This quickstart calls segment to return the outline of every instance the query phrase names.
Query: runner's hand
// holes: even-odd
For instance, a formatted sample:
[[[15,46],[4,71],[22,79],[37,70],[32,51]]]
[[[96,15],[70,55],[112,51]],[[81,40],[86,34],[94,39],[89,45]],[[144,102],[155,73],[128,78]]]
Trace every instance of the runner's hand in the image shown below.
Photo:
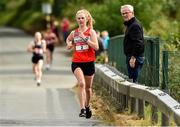
[[[73,46],[72,42],[68,42],[70,43],[67,43],[66,49],[69,50],[73,48]]]
[[[135,66],[136,58],[135,57],[131,57],[130,61],[129,62],[131,68],[134,68]]]

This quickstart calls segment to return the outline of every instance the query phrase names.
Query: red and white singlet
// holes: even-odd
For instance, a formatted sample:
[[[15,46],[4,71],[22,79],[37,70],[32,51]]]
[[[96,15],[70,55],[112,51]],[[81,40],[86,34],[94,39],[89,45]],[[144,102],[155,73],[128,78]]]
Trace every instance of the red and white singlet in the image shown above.
[[[87,42],[84,42],[84,41],[79,35],[78,29],[77,28],[74,32],[74,38],[73,36],[74,46],[74,51],[72,59],[72,62],[90,62],[95,61],[95,53],[94,49],[87,44]],[[82,34],[86,35],[84,36],[90,38],[90,31],[91,29],[89,28]]]

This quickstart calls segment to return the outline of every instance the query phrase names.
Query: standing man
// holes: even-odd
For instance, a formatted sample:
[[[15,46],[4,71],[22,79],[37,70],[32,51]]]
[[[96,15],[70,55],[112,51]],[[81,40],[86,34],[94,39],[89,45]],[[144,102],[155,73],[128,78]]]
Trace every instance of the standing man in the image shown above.
[[[138,75],[143,64],[144,60],[144,42],[143,33],[143,29],[139,22],[134,15],[134,10],[133,6],[129,5],[123,5],[120,10],[124,21],[124,26],[125,24],[126,28],[124,40],[124,53],[126,56],[126,61],[128,72],[129,79],[133,81],[133,82],[137,82]]]

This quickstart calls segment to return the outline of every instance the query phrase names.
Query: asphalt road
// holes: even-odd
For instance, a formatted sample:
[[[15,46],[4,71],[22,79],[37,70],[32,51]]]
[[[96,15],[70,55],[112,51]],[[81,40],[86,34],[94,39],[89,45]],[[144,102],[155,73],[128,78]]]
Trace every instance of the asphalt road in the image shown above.
[[[11,126],[9,125],[17,126],[100,126],[100,122],[92,118],[92,119],[79,118],[78,115],[80,109],[76,93],[71,88],[76,84],[76,80],[72,74],[70,67],[70,62],[71,58],[67,54],[67,52],[64,47],[59,47],[55,48],[53,65],[50,71],[43,70],[44,76],[43,74],[42,85],[39,87],[37,87],[32,73],[31,54],[27,53],[26,49],[28,44],[33,38],[32,36],[26,34],[19,30],[11,28],[0,28],[0,126]]]

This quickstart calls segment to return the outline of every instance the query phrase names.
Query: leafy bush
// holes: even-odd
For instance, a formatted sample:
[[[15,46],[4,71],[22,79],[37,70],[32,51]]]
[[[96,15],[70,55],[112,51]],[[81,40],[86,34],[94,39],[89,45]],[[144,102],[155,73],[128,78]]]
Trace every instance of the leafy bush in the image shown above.
[[[180,102],[180,84],[179,86],[180,80],[180,76],[179,78],[180,72],[180,52],[176,51],[178,52],[169,52],[168,67],[169,65],[168,70],[168,83],[170,91],[170,95],[175,99]]]
[[[94,62],[98,63],[103,64],[105,63],[105,56],[103,55],[99,55],[96,57],[96,61]]]

